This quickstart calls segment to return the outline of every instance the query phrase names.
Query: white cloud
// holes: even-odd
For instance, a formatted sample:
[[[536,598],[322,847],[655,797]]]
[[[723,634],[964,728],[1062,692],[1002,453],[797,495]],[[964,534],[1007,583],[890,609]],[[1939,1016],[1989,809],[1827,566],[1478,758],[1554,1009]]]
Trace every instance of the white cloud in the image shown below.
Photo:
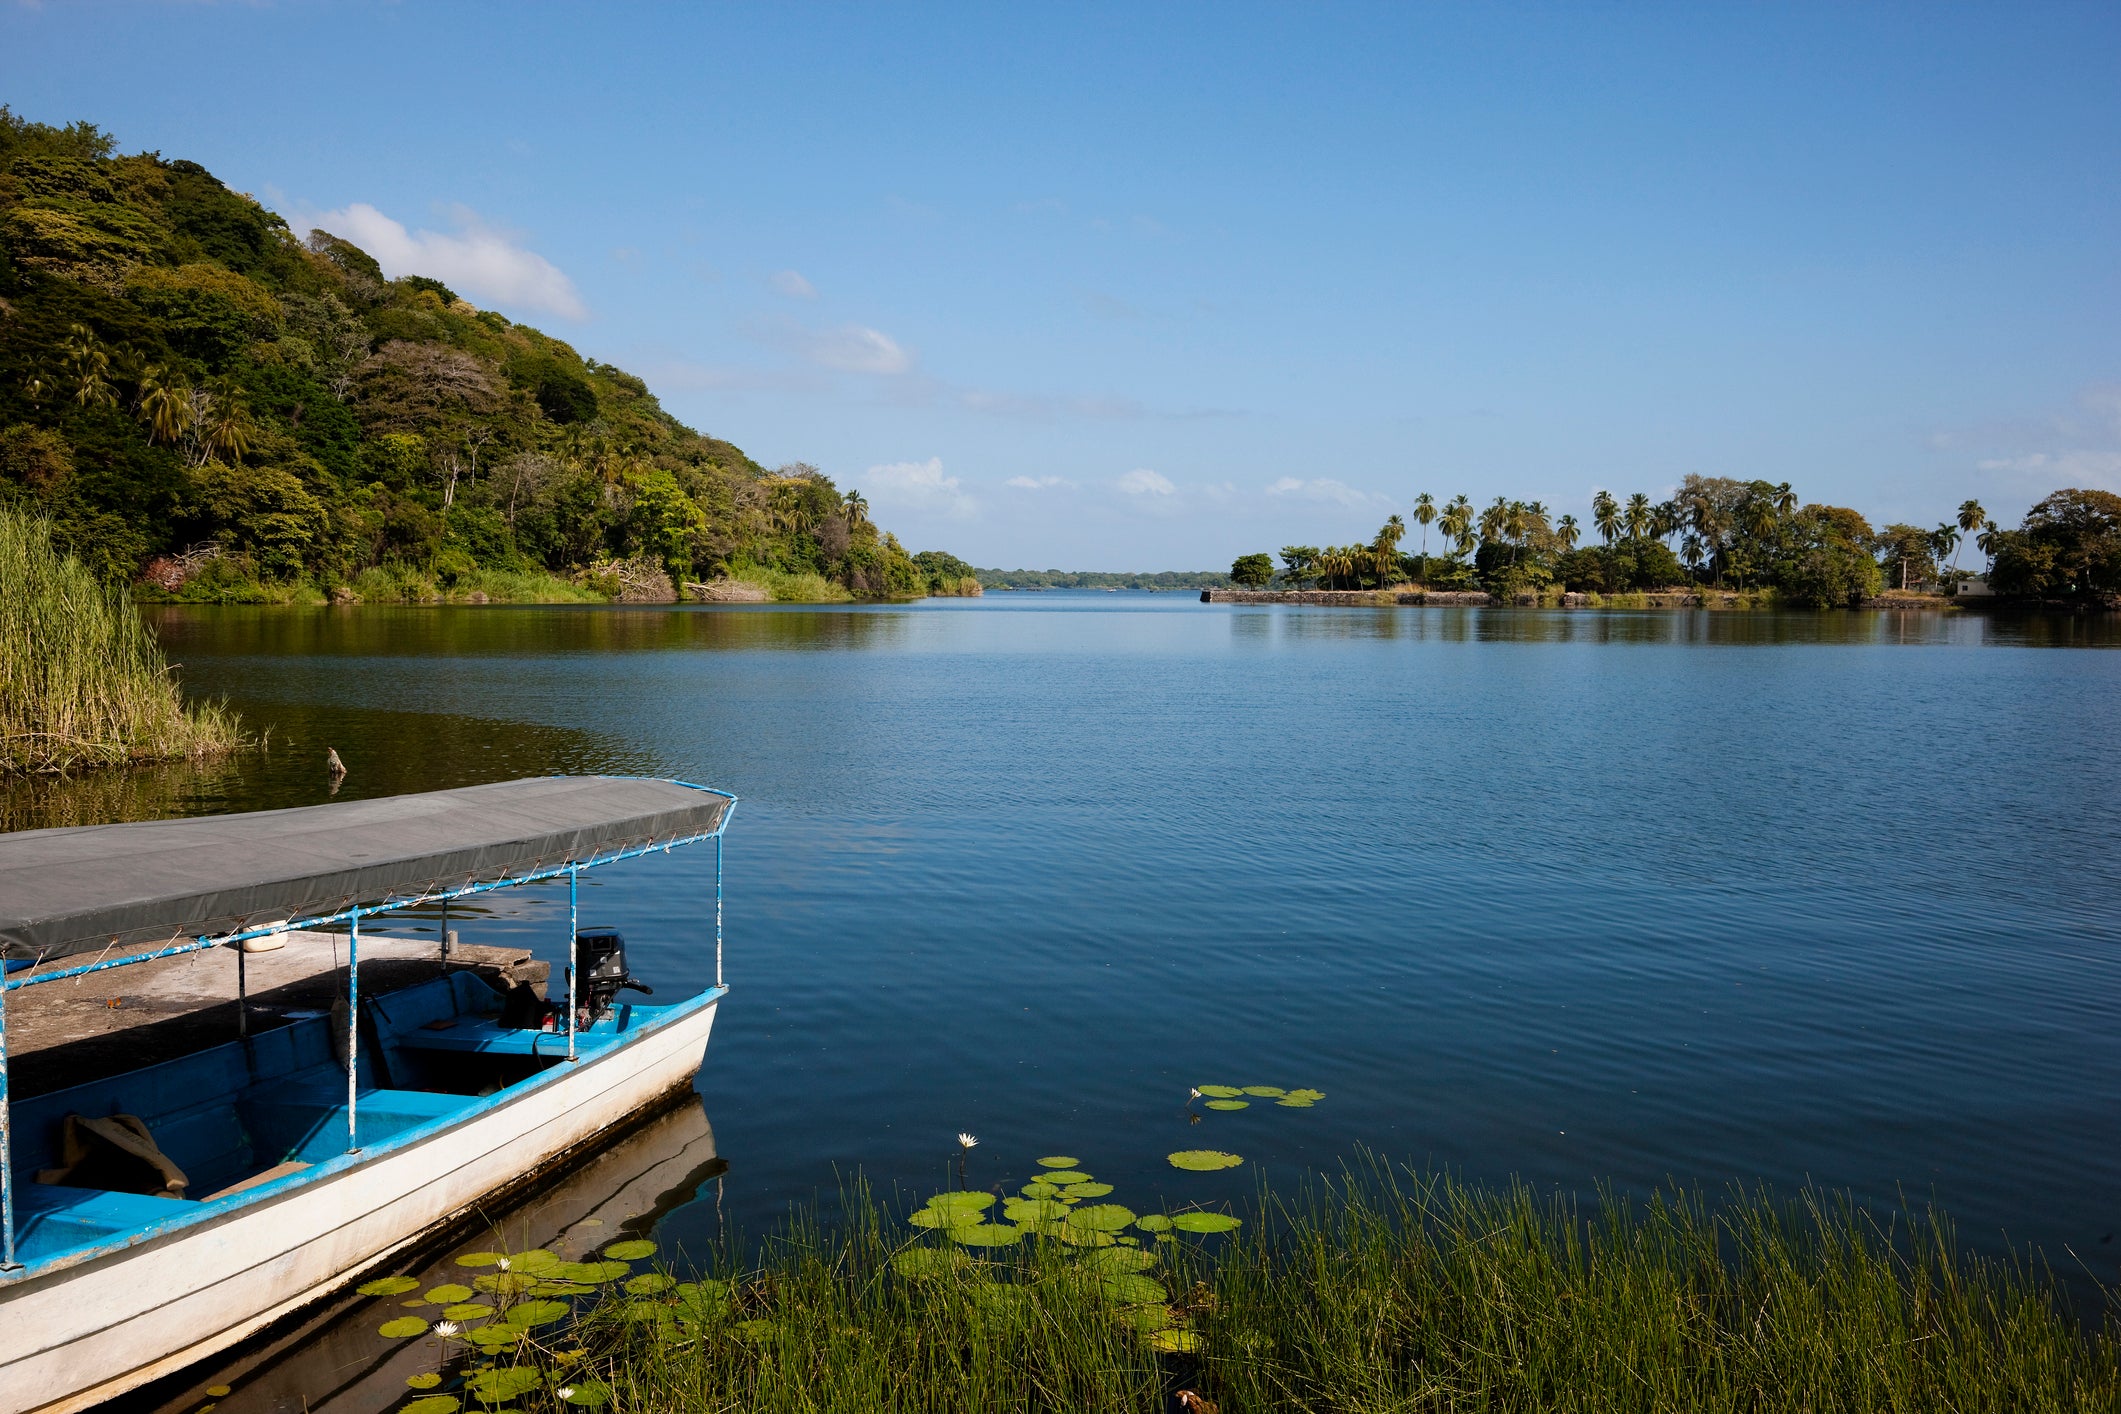
[[[815,299],[818,293],[812,283],[796,270],[786,269],[775,273],[769,277],[769,284],[777,292],[793,298],[806,299]]]
[[[977,504],[963,489],[959,478],[946,475],[939,456],[920,462],[902,462],[872,466],[865,473],[864,485],[878,506],[894,505],[915,509],[936,511],[961,520],[976,514]]]
[[[569,277],[543,257],[523,247],[513,234],[487,224],[466,206],[452,208],[457,232],[413,231],[368,203],[355,203],[345,208],[302,218],[298,225],[325,230],[357,245],[374,257],[389,278],[415,273],[437,279],[469,296],[511,306],[548,312],[574,321],[588,318],[588,310]]]
[[[1390,502],[1388,497],[1358,490],[1337,479],[1329,478],[1302,479],[1294,477],[1282,477],[1266,488],[1269,495],[1336,504],[1348,507],[1359,507]]]
[[[1170,480],[1153,470],[1139,467],[1118,478],[1119,489],[1127,494],[1137,496],[1148,495],[1169,496],[1175,494],[1176,488]]]
[[[1077,483],[1066,478],[1052,475],[1036,478],[1025,475],[1018,475],[1007,480],[1005,484],[1011,487],[1029,490],[1037,490],[1056,487],[1074,488]]]
[[[898,376],[910,372],[915,364],[912,354],[884,332],[854,323],[822,328],[807,326],[788,319],[772,319],[754,325],[751,332],[762,341],[788,351],[810,363],[836,371]]]
[[[2121,490],[2121,385],[2105,384],[2084,388],[2065,409],[2014,421],[1935,433],[1927,441],[1932,449],[1945,454],[1976,452],[1976,469],[2022,481],[2020,489],[2037,494],[2066,486]]]

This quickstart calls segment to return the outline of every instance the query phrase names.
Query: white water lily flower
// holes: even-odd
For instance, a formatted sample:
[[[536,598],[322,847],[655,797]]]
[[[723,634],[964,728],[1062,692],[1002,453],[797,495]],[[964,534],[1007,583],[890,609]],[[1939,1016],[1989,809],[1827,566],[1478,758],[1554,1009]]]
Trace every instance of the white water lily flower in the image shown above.
[[[569,1399],[575,1391],[573,1386],[562,1386],[556,1392],[556,1397],[563,1401]]]
[[[1193,1088],[1189,1090],[1189,1103],[1193,1100],[1201,1098],[1201,1091],[1197,1088]]]
[[[978,1141],[976,1137],[968,1133],[960,1133],[957,1137],[958,1142],[962,1148],[969,1149],[977,1146]]]
[[[434,1326],[434,1331],[436,1335],[445,1339],[457,1335],[459,1328],[457,1324],[447,1321],[441,1321]]]
[[[505,1271],[511,1268],[511,1262],[507,1257],[502,1257],[497,1260],[496,1265],[500,1270]]]

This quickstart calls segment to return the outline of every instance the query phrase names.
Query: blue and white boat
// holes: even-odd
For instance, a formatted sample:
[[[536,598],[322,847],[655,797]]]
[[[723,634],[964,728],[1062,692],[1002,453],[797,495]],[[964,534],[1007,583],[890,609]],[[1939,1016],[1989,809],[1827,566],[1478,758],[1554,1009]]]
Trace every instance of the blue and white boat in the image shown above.
[[[228,1348],[383,1266],[425,1238],[475,1218],[481,1205],[596,1144],[599,1137],[692,1081],[703,1060],[722,985],[721,840],[736,798],[680,781],[562,776],[253,814],[0,835],[0,1200],[0,1414],[58,1414],[90,1406]],[[347,1004],[342,1014],[304,1019],[124,1074],[8,1103],[5,1004],[25,988],[215,947],[244,944],[344,924],[348,931]],[[376,998],[359,995],[361,925],[391,911],[543,880],[570,883],[566,1000],[504,994],[471,972],[447,972]],[[666,1006],[619,1000],[628,978],[622,939],[577,928],[574,881],[582,870],[710,839],[715,844],[714,986]],[[705,943],[706,919],[685,921]]]

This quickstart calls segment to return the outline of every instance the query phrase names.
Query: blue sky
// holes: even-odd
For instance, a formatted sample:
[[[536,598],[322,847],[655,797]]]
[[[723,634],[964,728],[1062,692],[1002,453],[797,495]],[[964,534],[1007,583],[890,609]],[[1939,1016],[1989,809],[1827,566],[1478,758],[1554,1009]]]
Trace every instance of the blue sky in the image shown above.
[[[1418,492],[1535,498],[1583,517],[1594,488],[1660,493],[1689,471],[1792,481],[1804,498],[1932,525],[1972,494],[2006,520],[2058,485],[2121,485],[2121,7],[2067,6],[699,6],[42,4],[0,10],[0,101],[47,122],[91,118],[132,148],[192,158],[290,217],[359,239],[397,273],[415,269],[647,378],[675,413],[771,464],[806,459],[862,491],[911,548],[946,547],[982,565],[1131,569],[1220,566],[1246,550],[1361,538]]]

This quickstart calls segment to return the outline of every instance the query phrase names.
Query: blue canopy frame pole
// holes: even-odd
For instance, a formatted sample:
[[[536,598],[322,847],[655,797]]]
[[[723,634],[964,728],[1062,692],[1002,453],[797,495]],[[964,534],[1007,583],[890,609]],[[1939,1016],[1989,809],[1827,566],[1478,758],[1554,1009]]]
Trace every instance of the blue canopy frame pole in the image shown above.
[[[5,995],[4,974],[0,974],[0,1270],[16,1269],[13,1179],[12,1175],[11,1124],[7,1085],[7,1052],[5,1030]]]
[[[347,1153],[358,1152],[356,1118],[357,1090],[358,990],[358,921],[361,910],[355,909],[349,918],[349,957],[347,1047],[346,1058],[348,1094]]]
[[[577,1022],[577,992],[578,870],[571,863],[568,870],[569,892],[568,987],[568,1062],[576,1062]]]
[[[723,986],[723,841],[718,832],[715,838],[716,862],[716,895],[715,932],[716,986]]]

